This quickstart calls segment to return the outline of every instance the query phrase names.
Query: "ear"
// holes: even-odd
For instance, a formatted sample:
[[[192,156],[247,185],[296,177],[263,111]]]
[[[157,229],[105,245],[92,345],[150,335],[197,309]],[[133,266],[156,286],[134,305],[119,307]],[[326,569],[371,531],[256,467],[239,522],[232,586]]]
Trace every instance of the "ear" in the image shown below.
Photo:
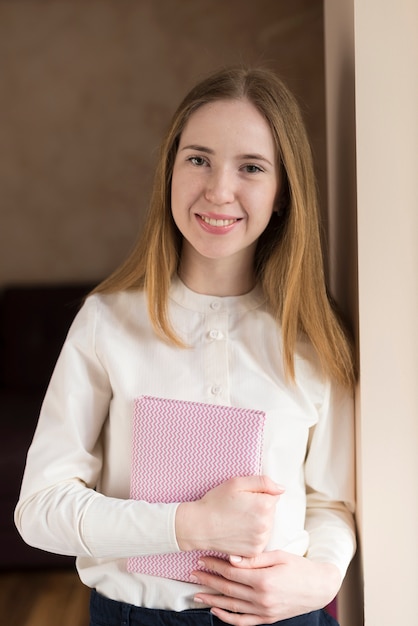
[[[285,176],[279,188],[275,202],[274,207],[274,212],[278,217],[286,213],[288,209],[290,201],[290,194],[288,180]]]
[[[285,213],[289,203],[289,198],[287,193],[286,192],[282,192],[275,202],[274,211],[274,212],[277,216],[281,216]]]
[[[275,203],[273,211],[276,216],[281,216],[284,212],[286,206],[286,202],[284,198],[280,197]]]
[[[282,212],[283,198],[282,194],[280,192],[276,197],[273,207],[273,214],[276,216],[280,216]]]

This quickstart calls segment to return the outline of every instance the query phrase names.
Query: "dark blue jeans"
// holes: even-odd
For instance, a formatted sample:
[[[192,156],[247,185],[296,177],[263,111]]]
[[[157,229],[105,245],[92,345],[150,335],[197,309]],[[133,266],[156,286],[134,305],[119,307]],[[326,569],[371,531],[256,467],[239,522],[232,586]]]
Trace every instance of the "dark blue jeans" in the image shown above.
[[[178,612],[163,610],[145,609],[105,598],[93,590],[91,595],[90,606],[90,626],[221,626],[225,624],[214,616],[206,609],[196,609]],[[307,614],[277,622],[281,626],[338,626],[337,621],[324,611],[315,611]]]

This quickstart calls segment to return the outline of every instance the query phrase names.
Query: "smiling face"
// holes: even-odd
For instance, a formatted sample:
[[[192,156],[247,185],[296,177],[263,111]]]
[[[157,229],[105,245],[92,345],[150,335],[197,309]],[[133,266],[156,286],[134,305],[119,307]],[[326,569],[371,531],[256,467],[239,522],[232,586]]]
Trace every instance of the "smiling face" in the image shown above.
[[[200,268],[202,281],[207,270],[221,269],[225,273],[235,274],[235,281],[243,273],[253,281],[252,270],[257,240],[268,224],[274,210],[279,187],[276,149],[269,124],[249,100],[221,100],[203,105],[191,115],[181,135],[172,175],[171,200],[173,218],[183,237],[181,265],[183,274],[190,275],[195,268]]]

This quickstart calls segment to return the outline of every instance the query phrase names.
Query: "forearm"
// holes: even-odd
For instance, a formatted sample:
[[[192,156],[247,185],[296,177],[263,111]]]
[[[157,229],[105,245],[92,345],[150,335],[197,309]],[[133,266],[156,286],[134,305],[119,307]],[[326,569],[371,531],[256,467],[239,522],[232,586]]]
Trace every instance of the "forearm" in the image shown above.
[[[354,519],[353,515],[343,503],[335,503],[327,508],[308,508],[305,525],[309,535],[309,547],[306,555],[309,560],[321,563],[329,563],[335,565],[338,569],[342,578],[344,577],[349,564],[356,550],[356,536]]]
[[[25,541],[32,546],[51,552],[75,556],[92,556],[98,558],[116,558],[179,551],[175,535],[175,515],[177,506],[173,504],[151,504],[107,497],[85,487],[81,482],[75,480],[59,484],[33,495],[18,503],[15,515],[16,524]]]

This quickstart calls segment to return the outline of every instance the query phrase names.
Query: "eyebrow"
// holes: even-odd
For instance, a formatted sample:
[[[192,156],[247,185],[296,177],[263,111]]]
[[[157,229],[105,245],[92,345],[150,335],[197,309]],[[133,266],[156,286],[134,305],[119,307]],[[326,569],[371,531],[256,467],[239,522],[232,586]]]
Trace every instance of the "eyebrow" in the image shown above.
[[[275,165],[268,159],[261,154],[257,153],[246,153],[238,156],[239,159],[262,161],[267,163],[272,166]],[[201,152],[212,155],[215,154],[215,151],[207,147],[195,144],[189,144],[180,149],[183,150],[191,150]]]
[[[212,149],[199,145],[195,144],[192,144],[185,146],[180,150],[190,150],[202,152],[213,155],[215,153]]]
[[[254,160],[263,161],[271,165],[271,167],[275,165],[268,159],[261,154],[257,153],[250,153],[248,154],[244,154],[239,157],[243,159]]]

